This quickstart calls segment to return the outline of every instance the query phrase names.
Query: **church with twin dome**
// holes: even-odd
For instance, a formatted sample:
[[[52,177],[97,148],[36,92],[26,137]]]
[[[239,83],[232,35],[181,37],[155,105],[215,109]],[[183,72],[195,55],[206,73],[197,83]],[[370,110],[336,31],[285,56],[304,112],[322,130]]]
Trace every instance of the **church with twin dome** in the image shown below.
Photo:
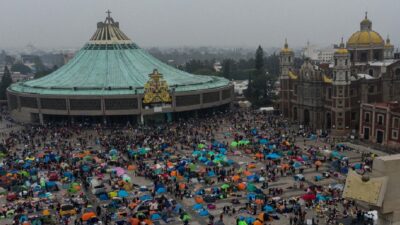
[[[351,35],[346,42],[342,39],[340,45],[335,49],[333,61],[329,66],[316,64],[306,59],[299,69],[294,66],[294,53],[286,43],[280,53],[280,96],[279,107],[282,114],[293,121],[313,129],[331,131],[332,136],[346,136],[359,133],[365,137],[373,136],[372,131],[373,124],[364,123],[366,119],[360,112],[361,104],[368,103],[392,102],[400,100],[400,59],[395,59],[394,48],[388,37],[385,41],[380,34],[373,29],[372,22],[368,17],[366,12],[365,18],[360,23],[360,29]],[[385,139],[395,138],[386,133]]]

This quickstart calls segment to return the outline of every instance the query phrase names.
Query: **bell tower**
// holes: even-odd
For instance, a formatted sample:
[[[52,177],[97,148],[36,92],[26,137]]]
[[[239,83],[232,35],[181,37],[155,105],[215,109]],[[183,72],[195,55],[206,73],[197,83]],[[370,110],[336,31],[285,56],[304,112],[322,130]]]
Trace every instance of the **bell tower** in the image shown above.
[[[334,53],[334,62],[333,75],[332,88],[333,92],[332,97],[332,136],[344,136],[350,133],[351,126],[351,119],[352,115],[351,110],[351,95],[350,86],[351,82],[350,78],[351,76],[350,55],[348,51],[345,47],[342,39],[340,46]]]
[[[283,48],[281,49],[280,54],[280,74],[279,78],[280,82],[280,91],[279,95],[280,101],[280,110],[282,114],[286,117],[291,117],[290,95],[291,87],[289,74],[293,67],[294,63],[294,53],[289,47],[286,39],[285,38],[285,43]]]

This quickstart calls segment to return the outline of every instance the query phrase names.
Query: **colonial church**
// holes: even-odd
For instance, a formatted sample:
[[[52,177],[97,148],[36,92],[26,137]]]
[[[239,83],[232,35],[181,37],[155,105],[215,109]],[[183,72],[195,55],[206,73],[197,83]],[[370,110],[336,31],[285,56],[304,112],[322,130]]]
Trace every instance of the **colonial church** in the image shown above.
[[[294,68],[294,53],[286,42],[280,53],[280,64],[281,70],[280,79],[280,100],[279,105],[281,113],[290,119],[313,129],[330,130],[333,136],[346,136],[353,131],[358,132],[361,120],[360,113],[360,104],[365,103],[374,103],[394,101],[400,100],[400,60],[394,58],[394,47],[390,42],[389,38],[385,41],[380,34],[372,29],[372,22],[368,19],[367,14],[360,24],[360,30],[351,35],[346,44],[342,41],[339,47],[335,50],[333,62],[328,66],[318,65],[306,59],[303,65],[299,68]]]

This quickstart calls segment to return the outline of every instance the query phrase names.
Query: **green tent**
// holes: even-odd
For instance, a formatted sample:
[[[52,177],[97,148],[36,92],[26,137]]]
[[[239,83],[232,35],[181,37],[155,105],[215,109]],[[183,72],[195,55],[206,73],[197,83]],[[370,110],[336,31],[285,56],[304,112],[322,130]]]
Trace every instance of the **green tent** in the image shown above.
[[[199,145],[198,143],[198,148],[201,149],[202,149],[206,146],[204,144],[200,143]]]
[[[246,191],[253,192],[257,189],[255,185],[253,183],[249,183],[246,188],[248,190]]]
[[[248,225],[246,221],[242,220],[243,221],[239,221],[238,225]]]
[[[226,184],[221,185],[222,190],[223,189],[226,189],[230,187],[230,185],[225,183]]]
[[[234,141],[232,142],[231,143],[231,147],[237,147],[238,146],[238,142]]]

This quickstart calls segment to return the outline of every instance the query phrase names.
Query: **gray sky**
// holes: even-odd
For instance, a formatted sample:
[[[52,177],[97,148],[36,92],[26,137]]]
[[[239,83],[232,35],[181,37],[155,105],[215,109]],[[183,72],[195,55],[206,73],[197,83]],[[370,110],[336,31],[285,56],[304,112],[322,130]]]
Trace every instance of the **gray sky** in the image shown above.
[[[286,36],[291,46],[304,46],[308,39],[313,44],[325,46],[330,44],[339,42],[342,36],[347,40],[352,33],[359,29],[359,23],[363,17],[366,10],[373,23],[373,29],[380,33],[384,38],[389,34],[392,42],[397,48],[400,43],[400,31],[399,27],[400,15],[400,0],[1,0],[0,28],[0,47],[22,47],[30,43],[40,47],[80,47],[87,41],[95,31],[97,22],[105,19],[105,10],[110,9],[115,20],[120,22],[121,29],[133,40],[141,46],[158,46],[165,47],[188,46],[210,46],[231,47],[236,46],[253,47],[259,44],[265,47],[275,47],[282,46]]]

